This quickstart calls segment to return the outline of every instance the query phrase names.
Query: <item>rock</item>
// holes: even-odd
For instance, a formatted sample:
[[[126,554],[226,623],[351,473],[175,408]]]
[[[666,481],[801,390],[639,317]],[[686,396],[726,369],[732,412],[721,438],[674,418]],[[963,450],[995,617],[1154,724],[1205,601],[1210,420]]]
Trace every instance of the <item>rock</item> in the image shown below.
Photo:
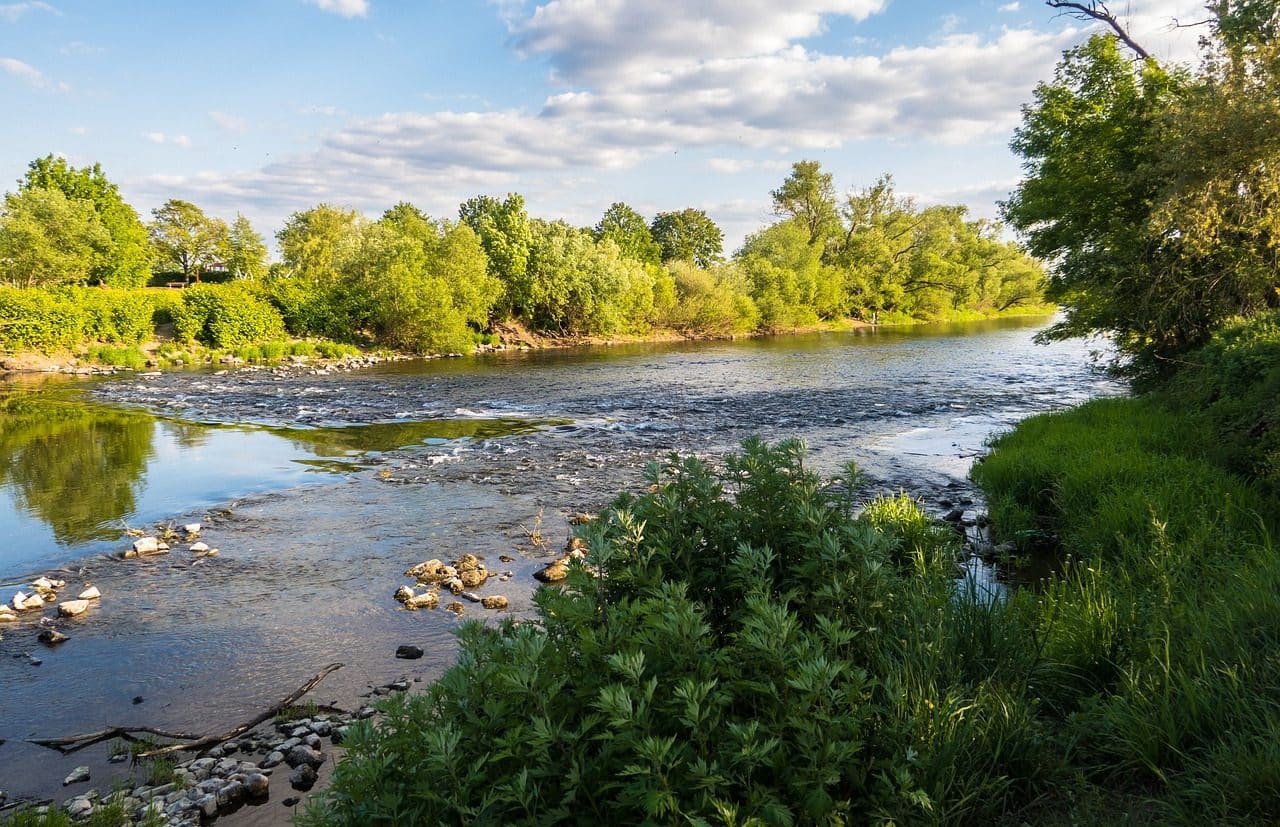
[[[329,736],[333,728],[331,724],[327,721],[317,721],[312,727],[312,731],[317,735],[323,737]]]
[[[68,636],[52,628],[41,629],[37,637],[40,642],[51,648],[70,639]]]
[[[314,749],[319,750],[321,746],[321,740],[320,736],[314,733],[310,733],[304,737],[304,743],[308,746]]]
[[[963,511],[960,517],[959,522],[963,525],[967,526],[976,525],[978,521],[978,516],[976,510],[968,509]]]
[[[470,569],[461,571],[459,578],[465,588],[475,588],[483,585],[488,578],[488,572],[482,569]]]
[[[456,561],[454,565],[459,573],[463,573],[476,570],[480,567],[480,563],[479,558],[469,553],[464,555]]]
[[[43,592],[51,592],[57,589],[65,586],[65,581],[53,581],[45,577],[41,577],[32,582],[32,586],[35,590]]]
[[[63,784],[65,786],[90,780],[90,770],[88,766],[78,766],[64,779]]]
[[[190,545],[188,550],[193,553],[202,554],[211,550],[210,546],[203,542],[197,542]]]
[[[415,595],[413,589],[406,586],[401,586],[394,592],[394,599],[402,603],[406,603],[413,599]]]
[[[302,743],[301,738],[290,737],[290,738],[278,745],[277,749],[287,755],[290,750]]]
[[[155,537],[143,537],[134,541],[131,550],[125,553],[125,557],[139,557],[165,553],[169,552],[169,546]]]
[[[198,535],[201,531],[203,526],[199,523],[189,523],[191,524],[186,524],[182,527],[184,532],[188,535]]]
[[[284,754],[278,750],[274,750],[267,754],[265,758],[260,762],[259,766],[265,769],[269,769],[283,763],[285,758]]]
[[[268,776],[261,773],[254,772],[247,775],[243,783],[246,794],[251,798],[261,798],[267,795],[269,791],[269,780]]]
[[[6,604],[4,607],[0,607],[0,623],[13,622],[17,620],[17,616]]]
[[[568,573],[568,564],[569,556],[565,555],[549,564],[542,569],[534,573],[533,577],[542,582],[558,582],[565,579]]]
[[[418,564],[405,571],[405,576],[412,577],[424,582],[433,582],[438,579],[440,570],[443,566],[443,562],[438,559],[433,559]]]
[[[461,579],[457,577],[453,577],[441,582],[442,586],[449,589],[452,594],[459,594],[466,588]]]
[[[424,655],[424,651],[419,647],[411,645],[401,645],[396,648],[395,657],[401,659],[419,659]]]
[[[86,817],[94,808],[93,802],[84,796],[80,796],[71,800],[65,807],[68,816],[76,820]]]
[[[84,601],[99,599],[102,596],[100,590],[95,586],[90,586],[78,594],[77,598]]]
[[[58,605],[58,612],[61,617],[74,617],[83,614],[88,610],[90,603],[88,599],[80,599],[78,600],[64,601]]]
[[[417,595],[404,603],[408,609],[415,610],[421,608],[433,609],[437,607],[439,602],[439,595],[438,591],[433,590]]]
[[[44,599],[38,595],[28,595],[23,592],[19,591],[13,597],[10,604],[15,611],[25,611],[43,608],[45,604]]]
[[[957,523],[961,521],[964,512],[958,508],[953,508],[944,515],[942,519],[947,522]]]
[[[242,800],[245,796],[245,787],[240,781],[232,781],[219,789],[216,795],[216,798],[219,809],[232,806]]]
[[[485,596],[482,601],[483,608],[497,610],[507,609],[509,604],[507,597],[500,595]]]
[[[203,816],[210,819],[216,817],[218,810],[217,797],[213,794],[206,794],[197,800],[197,807]]]
[[[323,754],[312,747],[303,745],[299,745],[291,749],[286,756],[286,761],[291,767],[295,767],[305,764],[315,767],[320,766],[323,762]]]
[[[596,519],[595,515],[584,513],[577,513],[570,516],[568,519],[569,524],[575,526],[584,525],[594,521]]]
[[[294,738],[304,738],[310,733],[309,722],[308,725],[301,725],[296,727],[290,732],[290,736]]]
[[[445,607],[447,611],[451,612],[460,617],[464,613],[465,609],[464,605],[457,601],[453,601]]]
[[[499,560],[504,563],[512,563],[515,559],[513,556],[504,554],[499,556]]]
[[[317,776],[316,771],[311,765],[304,764],[295,768],[289,777],[289,782],[293,789],[301,791],[305,791],[310,789],[315,784]]]
[[[481,597],[473,592],[463,591],[458,595],[462,598],[471,602],[476,603],[481,602]]]

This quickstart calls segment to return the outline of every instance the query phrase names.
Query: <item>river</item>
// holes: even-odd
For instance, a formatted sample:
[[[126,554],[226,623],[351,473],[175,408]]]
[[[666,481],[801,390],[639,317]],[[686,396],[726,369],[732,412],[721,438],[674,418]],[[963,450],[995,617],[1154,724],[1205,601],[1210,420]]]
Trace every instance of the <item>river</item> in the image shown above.
[[[180,372],[102,380],[0,382],[0,600],[42,573],[68,580],[68,592],[92,581],[105,595],[85,616],[58,625],[72,639],[52,650],[38,644],[35,612],[0,628],[0,791],[62,798],[60,780],[76,763],[96,763],[94,785],[105,790],[124,765],[105,766],[105,749],[66,758],[23,742],[28,737],[72,734],[125,723],[214,732],[269,705],[331,660],[347,664],[317,689],[316,699],[351,707],[363,692],[402,676],[429,682],[452,662],[457,618],[444,611],[405,612],[391,597],[407,566],[472,551],[514,578],[484,591],[508,595],[513,612],[528,611],[544,553],[529,541],[536,533],[558,550],[568,537],[567,515],[601,508],[619,491],[639,487],[643,465],[672,451],[719,457],[749,435],[805,440],[813,468],[833,474],[852,459],[869,475],[868,492],[905,489],[932,503],[944,491],[968,493],[965,475],[988,437],[1032,413],[1064,407],[1120,388],[1091,368],[1087,343],[1032,344],[1044,318],[744,340],[501,353],[467,358],[394,363],[352,373]],[[204,522],[201,539],[222,553],[199,561],[184,551],[145,560],[120,560],[126,529],[168,523]],[[395,648],[407,642],[427,650],[421,661],[395,660]],[[476,607],[467,616],[496,617]]]

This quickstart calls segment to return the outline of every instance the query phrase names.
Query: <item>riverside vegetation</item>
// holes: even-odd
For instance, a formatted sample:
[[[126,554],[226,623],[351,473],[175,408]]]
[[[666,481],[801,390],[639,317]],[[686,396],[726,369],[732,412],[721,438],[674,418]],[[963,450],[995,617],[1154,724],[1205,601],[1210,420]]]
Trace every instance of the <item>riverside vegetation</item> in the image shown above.
[[[1029,174],[1004,209],[1036,253],[1056,262],[1048,291],[1068,312],[1050,336],[1108,333],[1116,346],[1116,367],[1145,393],[1030,419],[996,442],[972,475],[988,494],[997,539],[1054,567],[1043,582],[992,600],[955,577],[955,542],[907,498],[879,499],[856,516],[845,485],[822,481],[804,468],[799,445],[749,443],[719,471],[680,456],[650,470],[648,493],[621,496],[583,536],[592,553],[573,567],[567,589],[539,593],[537,617],[496,628],[466,627],[458,664],[424,695],[392,701],[382,722],[353,731],[352,750],[304,824],[476,823],[833,824],[856,823],[1274,823],[1280,816],[1280,564],[1273,539],[1280,510],[1280,315],[1275,194],[1280,188],[1280,10],[1270,1],[1210,3],[1203,65],[1193,72],[1121,53],[1134,42],[1101,3],[1056,3],[1110,23],[1122,37],[1098,36],[1066,55],[1053,82],[1040,86],[1014,142]]]
[[[170,340],[153,361],[188,364],[209,359],[211,349],[251,360],[267,360],[337,343],[381,346],[419,355],[461,352],[496,343],[504,330],[564,338],[644,336],[663,330],[686,336],[726,336],[837,324],[849,319],[883,322],[976,318],[1011,312],[1043,312],[1044,270],[989,222],[969,220],[958,205],[923,208],[894,193],[889,177],[837,199],[832,177],[815,162],[799,162],[773,196],[778,222],[750,236],[730,260],[723,259],[723,234],[704,212],[692,209],[658,214],[651,222],[623,203],[614,203],[591,229],[530,217],[520,195],[473,197],[460,206],[458,220],[433,219],[406,202],[371,222],[352,210],[325,204],[293,214],[276,236],[282,261],[267,267],[267,245],[242,215],[229,225],[186,201],[170,200],[144,225],[98,166],[77,168],[54,156],[36,159],[0,211],[0,352],[78,353],[112,364],[138,368],[148,360],[138,347],[161,331]],[[181,292],[154,286],[175,282],[191,287]]]

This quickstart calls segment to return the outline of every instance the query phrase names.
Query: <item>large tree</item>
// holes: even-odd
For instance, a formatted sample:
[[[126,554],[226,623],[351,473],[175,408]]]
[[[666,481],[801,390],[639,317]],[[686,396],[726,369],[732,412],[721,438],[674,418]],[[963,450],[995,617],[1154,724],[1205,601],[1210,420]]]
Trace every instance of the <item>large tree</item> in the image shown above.
[[[459,218],[478,236],[488,260],[488,272],[503,284],[503,296],[495,308],[495,316],[525,316],[533,303],[527,270],[532,240],[532,230],[524,199],[520,194],[510,193],[502,200],[486,195],[472,197],[459,206]]]
[[[708,267],[723,258],[723,232],[704,211],[690,208],[684,210],[658,213],[651,224],[651,232],[660,249],[663,261],[685,261],[693,263],[700,267]]]
[[[606,211],[592,231],[596,241],[611,240],[616,244],[622,255],[647,264],[660,264],[662,256],[660,247],[654,239],[648,223],[641,214],[623,202],[615,202]]]
[[[238,214],[226,233],[219,254],[225,269],[236,278],[245,279],[254,279],[263,277],[267,271],[267,246],[263,237],[255,231],[251,223],[245,216]]]
[[[276,236],[285,269],[290,275],[318,285],[333,284],[339,277],[340,263],[351,254],[359,242],[363,222],[354,210],[322,203],[310,209],[293,213]]]
[[[186,281],[199,280],[201,272],[218,262],[220,253],[225,249],[228,232],[225,222],[207,216],[196,204],[172,198],[151,212],[154,218],[148,230],[161,263],[180,268]]]
[[[116,185],[108,180],[98,164],[80,168],[69,165],[65,158],[49,155],[30,162],[26,174],[19,182],[20,190],[43,189],[56,189],[69,199],[88,201],[110,238],[110,243],[91,268],[90,280],[113,286],[141,286],[149,279],[154,258],[147,231],[135,210],[123,200]]]
[[[793,218],[806,228],[810,245],[822,242],[839,227],[833,178],[832,174],[823,172],[819,161],[800,161],[794,163],[790,174],[780,187],[771,193],[775,213]]]
[[[88,199],[67,198],[59,189],[30,188],[6,195],[0,217],[0,282],[25,287],[82,284],[90,279],[94,268],[111,245],[111,238]]]

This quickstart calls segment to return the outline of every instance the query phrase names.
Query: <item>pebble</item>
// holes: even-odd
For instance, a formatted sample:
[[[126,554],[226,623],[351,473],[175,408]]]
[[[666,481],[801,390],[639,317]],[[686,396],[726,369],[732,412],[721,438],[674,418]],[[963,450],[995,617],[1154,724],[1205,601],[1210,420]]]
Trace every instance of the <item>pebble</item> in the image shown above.
[[[90,768],[87,766],[78,766],[64,779],[63,784],[65,786],[90,780]]]

